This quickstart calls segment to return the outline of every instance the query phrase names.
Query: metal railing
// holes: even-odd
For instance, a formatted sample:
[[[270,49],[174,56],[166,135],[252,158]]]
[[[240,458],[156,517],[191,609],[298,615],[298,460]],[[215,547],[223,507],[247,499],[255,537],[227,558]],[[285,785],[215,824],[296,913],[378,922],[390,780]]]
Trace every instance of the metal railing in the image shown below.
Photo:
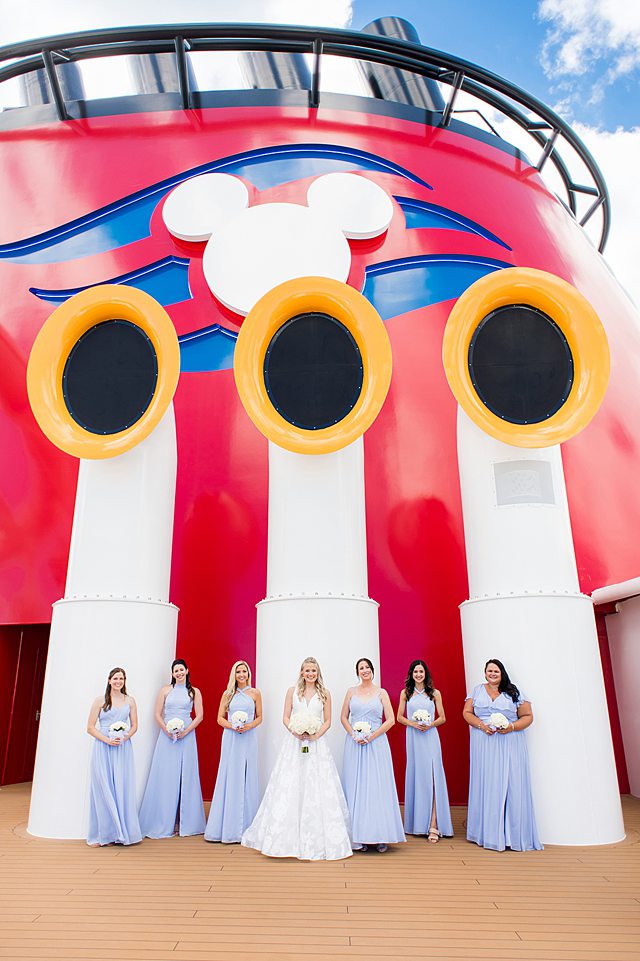
[[[610,227],[610,199],[603,175],[588,149],[567,123],[543,103],[514,84],[475,64],[434,49],[392,38],[338,29],[248,24],[178,24],[165,26],[144,26],[82,32],[17,43],[0,48],[0,82],[45,69],[58,118],[63,121],[71,119],[56,70],[58,65],[103,57],[171,53],[175,56],[180,96],[183,108],[188,111],[194,104],[194,92],[190,86],[186,60],[188,52],[265,51],[311,55],[312,63],[309,106],[318,107],[322,96],[320,80],[323,56],[332,56],[385,65],[432,79],[442,85],[446,103],[440,114],[440,126],[448,127],[456,116],[469,110],[456,111],[459,94],[464,91],[516,124],[528,137],[537,155],[532,164],[539,172],[550,162],[558,173],[566,195],[562,200],[581,225],[585,226],[600,209],[601,215],[598,249],[604,250]],[[585,173],[584,182],[576,182],[570,170],[577,157]]]

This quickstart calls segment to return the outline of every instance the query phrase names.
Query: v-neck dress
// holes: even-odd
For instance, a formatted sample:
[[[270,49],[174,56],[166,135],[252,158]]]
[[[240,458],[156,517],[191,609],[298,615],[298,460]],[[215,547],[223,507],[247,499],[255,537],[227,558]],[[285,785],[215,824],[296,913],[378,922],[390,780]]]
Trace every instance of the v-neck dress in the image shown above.
[[[349,814],[333,757],[325,737],[308,742],[308,752],[303,752],[303,743],[288,732],[283,730],[283,742],[255,819],[242,838],[242,844],[271,857],[293,857],[303,860],[337,860],[349,857],[352,853],[349,829]],[[323,703],[316,693],[308,704],[293,691],[293,712],[312,713],[320,719],[323,715]]]
[[[399,806],[389,743],[385,733],[366,744],[357,744],[350,735],[346,734],[343,762],[342,781],[351,819],[353,844],[357,847],[361,845],[404,842],[405,836]],[[371,726],[372,734],[383,724],[383,707],[379,693],[365,699],[354,692],[350,700],[350,712],[349,721],[352,726],[359,721],[367,721]]]
[[[501,851],[507,848],[518,851],[543,849],[537,831],[532,797],[526,735],[524,730],[488,735],[478,728],[470,727],[470,772],[467,839],[489,849]],[[467,696],[472,699],[474,714],[488,725],[492,713],[502,713],[511,724],[518,720],[517,708],[529,699],[521,693],[517,703],[503,691],[493,702],[484,684],[480,684]]]

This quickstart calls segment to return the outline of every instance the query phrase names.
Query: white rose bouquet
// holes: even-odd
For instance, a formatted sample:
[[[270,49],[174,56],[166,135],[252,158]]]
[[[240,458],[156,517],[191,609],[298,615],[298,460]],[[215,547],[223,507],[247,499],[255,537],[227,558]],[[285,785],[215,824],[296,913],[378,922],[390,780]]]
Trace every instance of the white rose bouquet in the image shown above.
[[[499,712],[495,712],[490,715],[489,722],[490,726],[497,730],[498,729],[507,729],[511,722],[509,722],[505,715]]]
[[[322,720],[315,715],[309,712],[296,712],[291,715],[289,725],[289,729],[292,733],[300,736],[316,734],[320,729],[322,725]],[[302,744],[301,753],[309,753],[309,748],[308,741],[303,740]]]
[[[117,721],[110,724],[108,731],[110,739],[119,739],[121,744],[124,735],[128,729],[128,725],[123,721]]]
[[[412,719],[421,725],[431,725],[433,720],[431,713],[425,709],[420,709],[413,712]]]
[[[370,723],[365,721],[358,721],[353,725],[353,729],[356,735],[358,741],[364,741],[371,733],[372,729]]]
[[[248,713],[244,711],[236,711],[231,714],[229,720],[235,730],[243,726],[248,720]]]
[[[180,718],[173,718],[166,722],[166,727],[169,732],[172,736],[173,742],[177,741],[177,734],[183,731],[185,726],[184,720]]]

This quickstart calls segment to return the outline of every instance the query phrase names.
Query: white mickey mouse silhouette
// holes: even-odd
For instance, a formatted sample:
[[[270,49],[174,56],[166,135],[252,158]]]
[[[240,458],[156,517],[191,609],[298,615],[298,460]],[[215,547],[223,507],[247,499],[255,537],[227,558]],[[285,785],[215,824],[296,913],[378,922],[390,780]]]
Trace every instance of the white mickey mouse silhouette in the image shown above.
[[[393,212],[391,200],[384,190],[371,181],[352,173],[333,173],[319,176],[307,190],[308,206],[290,203],[269,203],[254,207],[248,207],[248,191],[241,181],[231,175],[214,173],[196,176],[176,187],[167,198],[163,210],[163,219],[170,232],[179,239],[194,242],[208,240],[203,260],[205,278],[214,296],[236,313],[245,315],[266,292],[284,281],[305,276],[319,276],[346,281],[351,265],[351,253],[346,238],[363,239],[379,236],[388,228]]]

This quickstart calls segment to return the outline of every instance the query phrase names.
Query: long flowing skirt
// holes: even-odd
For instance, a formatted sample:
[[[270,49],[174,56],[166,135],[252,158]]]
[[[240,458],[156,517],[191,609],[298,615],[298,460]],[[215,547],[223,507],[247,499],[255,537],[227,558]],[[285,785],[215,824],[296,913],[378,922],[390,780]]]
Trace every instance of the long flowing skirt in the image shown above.
[[[204,838],[209,841],[221,841],[227,843],[240,843],[243,833],[253,821],[259,805],[257,730],[253,729],[241,734],[225,728],[222,737],[221,755],[215,787]]]
[[[470,728],[470,774],[467,839],[489,849],[501,851],[508,847],[517,851],[542,849],[537,832],[531,790],[527,747],[524,730],[503,735],[499,734],[488,736],[478,729]]]
[[[352,823],[352,840],[355,845],[405,842],[405,837],[399,807],[390,749],[386,735],[377,738],[365,745],[359,745],[348,734],[345,743],[343,766],[343,784]]]
[[[349,831],[349,814],[337,771],[329,747],[324,738],[309,743],[309,754],[302,753],[302,743],[290,734],[285,734],[285,740],[278,756],[261,804],[253,822],[242,838],[242,844],[273,857],[293,857],[303,860],[336,860],[349,857],[352,853]]]
[[[405,793],[404,824],[406,833],[414,835],[427,835],[430,828],[433,805],[435,802],[437,831],[444,836],[453,836],[453,828],[451,819],[447,787],[442,760],[441,745],[437,729],[432,727],[423,732],[408,726],[406,739],[407,761],[405,781]]]
[[[143,834],[150,838],[170,837],[175,833],[176,821],[179,821],[179,835],[184,836],[203,834],[205,827],[204,808],[200,783],[196,739],[194,731],[175,742],[160,730],[140,811],[140,823]]]
[[[116,747],[97,740],[93,746],[90,771],[90,801],[87,843],[104,845],[114,843],[129,845],[143,840],[138,818],[136,798],[134,762],[131,742],[127,740]]]

